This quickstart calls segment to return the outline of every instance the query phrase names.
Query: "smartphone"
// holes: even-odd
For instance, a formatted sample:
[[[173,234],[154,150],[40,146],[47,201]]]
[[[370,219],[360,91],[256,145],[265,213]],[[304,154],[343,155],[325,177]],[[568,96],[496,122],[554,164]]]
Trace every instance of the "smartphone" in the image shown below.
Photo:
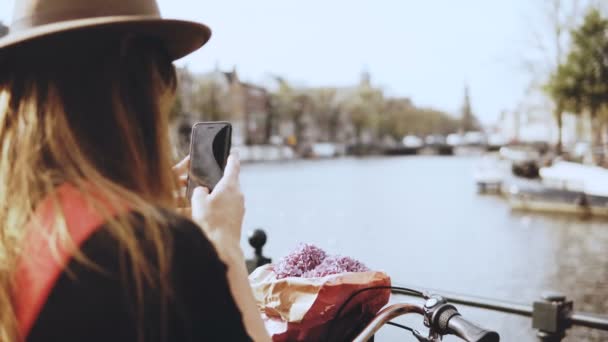
[[[231,123],[225,122],[199,122],[193,126],[191,135],[190,156],[190,168],[188,176],[187,195],[188,200],[190,200],[193,192],[196,187],[201,186],[207,187],[211,192],[222,178],[231,147],[232,131]]]

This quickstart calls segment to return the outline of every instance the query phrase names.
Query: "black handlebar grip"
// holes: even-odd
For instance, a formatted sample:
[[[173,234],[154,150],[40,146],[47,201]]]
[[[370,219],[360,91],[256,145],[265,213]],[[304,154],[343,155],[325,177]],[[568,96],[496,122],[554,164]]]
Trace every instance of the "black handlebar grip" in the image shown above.
[[[447,323],[447,329],[448,333],[455,335],[469,342],[499,342],[500,338],[497,332],[485,330],[470,322],[465,319],[459,314],[456,314],[451,317]]]

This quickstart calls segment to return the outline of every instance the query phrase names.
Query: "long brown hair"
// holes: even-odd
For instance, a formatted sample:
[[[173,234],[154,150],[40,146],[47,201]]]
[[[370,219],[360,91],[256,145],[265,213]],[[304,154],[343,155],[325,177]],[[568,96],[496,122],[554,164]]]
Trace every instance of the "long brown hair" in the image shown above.
[[[170,291],[166,276],[171,252],[161,208],[173,208],[174,178],[171,172],[171,160],[168,136],[168,115],[161,105],[161,98],[173,94],[176,87],[175,70],[161,43],[153,38],[126,35],[116,32],[90,31],[71,33],[22,46],[0,56],[0,341],[18,341],[14,305],[12,301],[14,271],[24,244],[25,227],[41,199],[54,196],[54,191],[59,185],[67,183],[77,187],[92,205],[106,215],[108,230],[125,249],[131,273],[129,277],[136,294],[140,317],[144,286],[157,286],[167,295]],[[105,198],[121,198],[145,221],[146,230],[135,232],[133,220],[112,218],[86,189],[92,185]],[[71,248],[77,260],[96,267],[75,249],[60,213],[48,243]],[[155,256],[153,261],[143,256],[142,243],[153,243]]]

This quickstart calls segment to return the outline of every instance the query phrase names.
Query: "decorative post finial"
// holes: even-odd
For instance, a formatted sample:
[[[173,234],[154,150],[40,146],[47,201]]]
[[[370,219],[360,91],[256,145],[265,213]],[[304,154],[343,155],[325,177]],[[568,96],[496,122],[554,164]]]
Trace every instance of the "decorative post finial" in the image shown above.
[[[254,248],[254,257],[247,261],[247,266],[249,273],[250,273],[258,267],[271,263],[271,259],[263,256],[263,248],[267,241],[267,235],[264,230],[260,229],[256,229],[248,234],[248,239],[250,246]]]

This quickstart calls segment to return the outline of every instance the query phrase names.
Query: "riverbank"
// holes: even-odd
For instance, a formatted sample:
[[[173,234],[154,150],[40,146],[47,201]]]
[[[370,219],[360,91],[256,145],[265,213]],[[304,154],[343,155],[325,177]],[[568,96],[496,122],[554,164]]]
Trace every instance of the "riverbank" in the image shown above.
[[[305,151],[299,153],[290,146],[280,145],[254,145],[248,146],[242,145],[233,147],[233,150],[238,151],[242,162],[247,163],[276,162],[281,162],[297,160],[315,160],[330,159],[346,157],[378,157],[387,156],[396,157],[408,155],[437,155],[441,156],[464,155],[480,155],[488,150],[480,146],[463,146],[446,148],[442,147],[437,148],[432,146],[426,146],[418,148],[388,149],[384,150],[372,147],[366,147],[356,148],[343,145],[327,143],[320,143],[312,146]]]

